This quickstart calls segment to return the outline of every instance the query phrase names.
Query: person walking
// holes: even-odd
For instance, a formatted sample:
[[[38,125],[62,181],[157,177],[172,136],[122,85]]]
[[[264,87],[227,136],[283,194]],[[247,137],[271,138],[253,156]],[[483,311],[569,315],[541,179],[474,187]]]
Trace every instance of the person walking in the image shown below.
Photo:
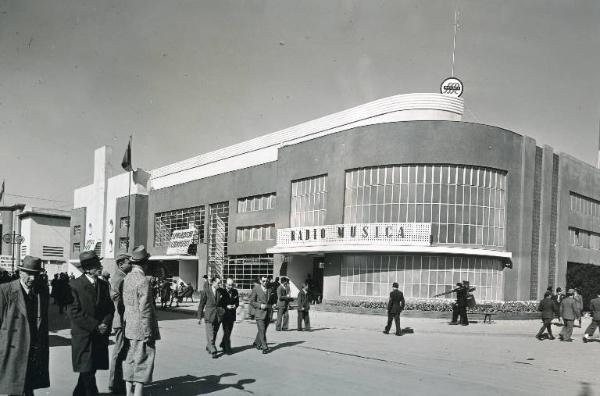
[[[265,275],[260,278],[260,285],[258,285],[253,288],[249,298],[249,302],[253,309],[257,326],[257,334],[253,344],[257,349],[261,350],[264,355],[269,352],[266,335],[267,329],[272,318],[272,306],[270,303],[272,296],[271,290],[267,286],[268,279]]]
[[[84,274],[78,278],[71,280],[70,284],[72,296],[72,301],[68,307],[68,311],[71,323],[71,331],[72,361],[73,371],[79,373],[78,381],[72,396],[80,396],[99,395],[95,375],[97,370],[109,370],[109,354],[108,350],[110,329],[112,322],[115,308],[110,296],[110,288],[107,282],[100,279],[102,268],[101,260],[94,251],[84,251],[79,254],[79,266]]]
[[[578,310],[577,309],[578,315],[576,318],[578,321],[578,327],[581,328],[581,318],[583,307],[583,299],[581,295],[580,290],[579,288],[574,288],[574,292],[573,299],[575,300]]]
[[[298,331],[303,331],[302,325],[303,321],[305,326],[304,331],[310,331],[310,322],[309,313],[310,307],[309,294],[309,283],[305,282],[302,288],[299,292],[297,302],[298,305],[297,310],[298,316],[297,323],[297,327]]]
[[[239,305],[239,295],[237,289],[234,288],[234,282],[232,278],[228,278],[226,282],[226,287],[224,295],[225,301],[224,300],[225,311],[222,322],[223,332],[223,336],[220,345],[224,352],[229,355],[232,354],[231,341],[231,335],[236,317],[236,312]]]
[[[573,332],[574,320],[579,316],[578,309],[578,305],[573,297],[574,293],[574,289],[569,289],[564,299],[562,299],[560,306],[560,316],[563,318],[564,326],[559,335],[560,341],[572,342],[573,340],[571,337]]]
[[[559,312],[560,310],[560,306],[563,299],[565,297],[561,287],[557,287],[556,290],[555,294],[552,296],[553,300],[554,301],[557,308],[557,312],[556,316],[558,317],[558,323],[560,324],[562,323],[562,319]]]
[[[143,385],[151,382],[156,354],[155,342],[161,339],[154,304],[150,276],[147,276],[150,256],[143,244],[133,249],[131,257],[132,268],[125,278],[123,284],[123,295],[125,330],[125,336],[129,345],[123,368],[123,377],[126,382],[126,388],[127,396],[143,396]]]
[[[598,293],[595,298],[590,301],[590,306],[592,317],[592,321],[585,331],[583,338],[583,342],[586,343],[588,342],[590,337],[594,334],[595,330],[600,326],[600,293]]]
[[[121,394],[125,392],[125,383],[123,379],[123,362],[126,357],[127,353],[126,341],[124,333],[124,329],[125,325],[123,316],[125,309],[123,302],[123,283],[126,276],[132,269],[132,265],[128,254],[119,254],[116,259],[116,269],[113,276],[110,278],[111,292],[111,298],[115,306],[115,312],[113,318],[112,327],[114,331],[115,341],[112,353],[109,377],[109,391],[114,394]]]
[[[205,318],[206,334],[207,341],[206,350],[211,355],[213,359],[217,358],[217,350],[215,345],[215,341],[217,334],[225,313],[227,300],[224,295],[224,291],[221,287],[221,279],[217,276],[212,277],[210,286],[206,288],[201,295],[197,313],[199,319],[198,323],[201,324],[201,320]]]
[[[276,291],[277,297],[277,310],[276,331],[287,331],[289,322],[289,303],[294,299],[290,297],[289,279],[286,277],[281,277],[281,283],[278,287]]]
[[[29,396],[34,395],[34,389],[46,388],[50,387],[49,370],[49,345],[48,322],[49,291],[47,285],[40,281],[39,276],[42,270],[42,262],[40,258],[30,256],[26,256],[18,267],[20,278],[0,285],[0,328],[3,330],[0,335],[0,394],[19,395]]]
[[[399,289],[399,286],[397,282],[392,283],[392,292],[391,290],[387,306],[388,317],[387,324],[383,332],[385,334],[389,334],[393,320],[395,323],[396,332],[395,335],[398,336],[402,336],[402,331],[400,323],[400,313],[404,310],[405,304],[405,300],[403,294]]]
[[[552,333],[552,321],[558,311],[555,303],[552,299],[552,291],[546,291],[543,299],[539,302],[538,309],[541,313],[542,325],[535,337],[539,340],[543,340],[544,331],[547,330],[549,339],[554,340],[555,338]]]

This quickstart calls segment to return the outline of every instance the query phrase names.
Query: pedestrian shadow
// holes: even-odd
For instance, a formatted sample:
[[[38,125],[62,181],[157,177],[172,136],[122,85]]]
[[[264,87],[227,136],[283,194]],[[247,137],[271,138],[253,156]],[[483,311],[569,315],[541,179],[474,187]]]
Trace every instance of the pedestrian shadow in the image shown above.
[[[71,344],[71,339],[60,336],[58,335],[52,334],[50,335],[49,336],[49,347],[66,346],[70,346]]]
[[[247,344],[249,345],[245,345],[236,347],[232,347],[232,354],[236,354],[247,350],[249,349],[253,349],[256,347],[252,344]]]
[[[406,327],[402,329],[401,330],[401,334],[405,335],[408,334],[414,334],[414,329],[410,327]]]
[[[309,330],[307,330],[305,331],[312,332],[326,330],[332,329],[328,327],[323,327],[321,328],[312,328]]]
[[[275,351],[279,349],[296,346],[297,345],[306,342],[304,341],[292,341],[288,342],[280,343],[270,348],[270,351]]]
[[[196,395],[211,393],[231,388],[253,393],[244,387],[257,381],[254,379],[241,379],[234,383],[221,383],[222,378],[238,375],[234,373],[224,373],[220,375],[208,375],[200,377],[189,375],[180,376],[154,382],[149,385],[144,387],[144,393],[150,394],[154,396],[159,395],[194,396]]]

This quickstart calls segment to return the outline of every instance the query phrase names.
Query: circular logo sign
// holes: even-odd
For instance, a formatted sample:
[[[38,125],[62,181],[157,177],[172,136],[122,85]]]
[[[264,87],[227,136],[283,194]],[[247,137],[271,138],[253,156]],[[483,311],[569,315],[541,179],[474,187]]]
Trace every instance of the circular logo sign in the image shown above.
[[[445,95],[448,95],[458,97],[462,96],[463,90],[463,83],[459,79],[454,77],[446,78],[442,83],[440,87],[440,92]]]
[[[22,244],[25,240],[26,239],[22,236],[18,234],[15,236],[15,240],[14,243],[17,244]]]
[[[2,236],[2,240],[6,243],[12,243],[12,234],[8,233],[7,233]]]

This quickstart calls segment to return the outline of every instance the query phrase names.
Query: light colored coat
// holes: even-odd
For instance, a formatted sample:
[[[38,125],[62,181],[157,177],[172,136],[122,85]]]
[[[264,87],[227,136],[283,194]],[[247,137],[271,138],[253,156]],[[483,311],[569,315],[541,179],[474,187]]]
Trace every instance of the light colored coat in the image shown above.
[[[154,305],[150,280],[139,266],[134,266],[125,278],[123,285],[123,300],[124,306],[125,338],[133,340],[143,340],[148,339],[153,341],[161,339]]]
[[[24,390],[31,338],[27,315],[25,298],[19,279],[0,285],[0,394],[22,394]],[[27,385],[34,389],[50,387],[48,366],[49,362],[48,307],[48,290],[42,288],[38,294],[38,318],[37,322],[40,347],[37,359],[40,363],[33,379],[35,383]]]

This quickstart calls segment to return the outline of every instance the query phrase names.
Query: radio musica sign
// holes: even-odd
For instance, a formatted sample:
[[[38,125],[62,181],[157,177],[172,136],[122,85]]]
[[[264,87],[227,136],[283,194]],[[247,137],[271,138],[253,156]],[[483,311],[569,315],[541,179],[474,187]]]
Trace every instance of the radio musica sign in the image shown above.
[[[277,247],[294,246],[357,244],[375,244],[421,246],[429,246],[431,242],[431,223],[355,223],[353,224],[342,224],[311,227],[302,227],[282,229],[278,230],[277,241]]]

